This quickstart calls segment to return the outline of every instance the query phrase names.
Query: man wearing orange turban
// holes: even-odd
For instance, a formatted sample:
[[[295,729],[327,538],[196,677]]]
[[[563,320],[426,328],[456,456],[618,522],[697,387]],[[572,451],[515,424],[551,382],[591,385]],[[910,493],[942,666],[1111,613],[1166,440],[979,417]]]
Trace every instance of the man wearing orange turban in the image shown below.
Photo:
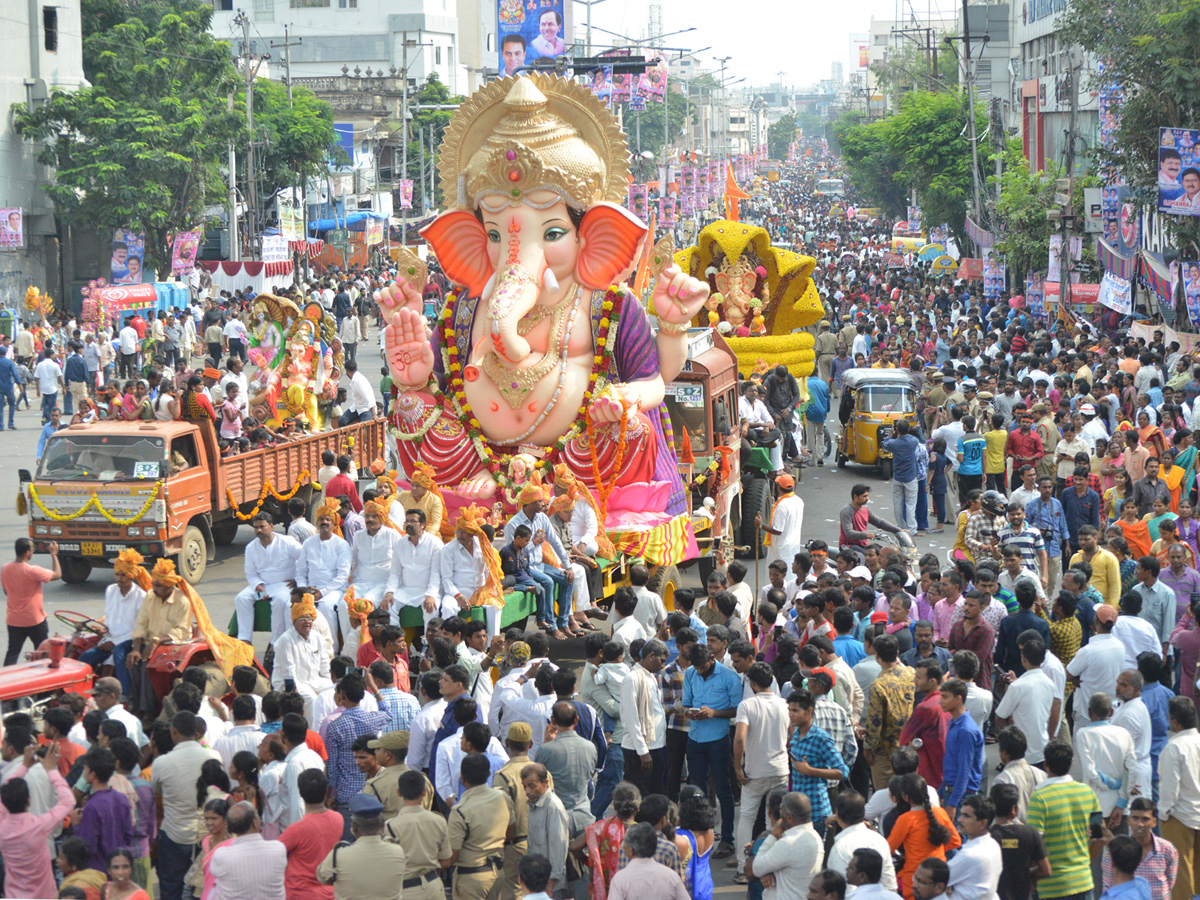
[[[444,616],[461,614],[466,617],[472,605],[483,606],[489,638],[499,634],[499,613],[504,604],[503,577],[499,556],[482,527],[485,514],[481,507],[467,506],[460,510],[455,529],[455,540],[445,545],[439,554],[439,566],[441,582],[441,611]]]
[[[350,541],[352,561],[351,570],[351,582],[358,597],[368,599],[377,607],[387,599],[390,603],[394,586],[392,582],[393,561],[398,545],[404,538],[396,529],[386,526],[386,514],[374,500],[364,507],[365,527],[357,531]]]
[[[782,560],[789,568],[795,556],[803,547],[801,535],[804,515],[804,501],[794,494],[794,480],[791,475],[783,474],[775,478],[776,490],[778,498],[771,513],[770,524],[762,522],[761,514],[756,517],[756,523],[766,535],[770,548],[768,556],[768,564],[775,560]]]
[[[124,695],[129,697],[131,689],[130,672],[124,661],[132,646],[133,629],[151,583],[149,574],[142,565],[143,559],[132,547],[121,550],[114,564],[116,583],[107,587],[105,594],[105,625],[108,631],[97,645],[81,654],[80,660],[88,664],[95,671],[111,657],[116,676],[120,682]]]
[[[175,564],[168,559],[160,559],[151,573],[152,589],[146,596],[136,619],[131,636],[131,648],[125,660],[130,672],[131,687],[129,696],[131,709],[135,714],[143,715],[156,713],[158,699],[144,667],[158,645],[168,642],[179,643],[189,641],[193,634],[193,613],[188,597],[181,588],[184,579],[176,573]]]
[[[563,545],[548,516],[544,513],[545,495],[541,485],[530,481],[523,487],[518,496],[521,508],[506,524],[504,532],[505,545],[512,545],[517,527],[524,525],[531,529],[532,539],[528,553],[530,565],[529,574],[543,589],[537,617],[539,625],[548,630],[555,639],[565,639],[569,630],[571,599],[575,574],[570,565],[570,553]],[[543,544],[549,545],[557,563],[551,564],[544,559]],[[555,612],[556,586],[562,586],[559,592],[557,616]]]
[[[302,543],[296,566],[298,585],[311,586],[317,609],[328,625],[338,651],[338,631],[340,622],[342,641],[350,634],[352,627],[343,597],[349,585],[352,559],[350,545],[334,531],[337,512],[328,504],[319,507],[316,520],[317,534]]]
[[[554,498],[550,503],[550,521],[561,542],[573,556],[564,561],[573,572],[572,591],[573,616],[569,618],[567,624],[572,635],[581,636],[588,630],[593,628],[588,620],[586,613],[593,605],[589,595],[588,574],[582,562],[578,561],[579,553],[573,536],[572,525],[576,503],[570,493]]]
[[[411,484],[409,490],[398,492],[395,503],[394,518],[399,522],[403,522],[405,513],[410,509],[417,508],[424,512],[426,519],[426,530],[436,536],[440,536],[445,510],[445,505],[436,481],[436,474],[430,465],[418,462],[410,480]]]
[[[313,702],[321,691],[333,686],[329,664],[332,649],[325,645],[325,640],[314,626],[318,613],[313,594],[305,593],[298,602],[291,603],[290,615],[292,627],[275,641],[275,662],[270,683],[275,691],[295,690],[305,699],[305,716],[311,720]]]

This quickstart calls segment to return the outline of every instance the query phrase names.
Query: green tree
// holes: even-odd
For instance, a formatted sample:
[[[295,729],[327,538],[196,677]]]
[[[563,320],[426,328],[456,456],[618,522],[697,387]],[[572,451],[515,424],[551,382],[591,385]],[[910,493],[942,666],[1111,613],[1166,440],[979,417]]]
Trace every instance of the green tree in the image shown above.
[[[428,108],[438,106],[457,106],[466,100],[462,95],[453,95],[435,72],[431,72],[416,94],[409,98],[412,116],[408,128],[408,149],[406,174],[397,176],[413,180],[413,209],[419,211],[426,205],[431,209],[437,209],[443,201],[440,180],[435,173],[433,194],[429,196],[428,175],[430,164],[436,165],[438,152],[445,129],[456,110]],[[403,168],[403,122],[393,119],[385,122],[382,126],[389,134],[393,143],[393,171],[400,172]],[[422,169],[422,142],[424,142],[424,173]]]
[[[769,125],[768,130],[768,153],[771,159],[786,160],[789,146],[796,138],[798,126],[795,114],[787,113],[776,122]]]
[[[945,48],[939,48],[935,73],[929,53],[914,43],[905,43],[901,47],[890,50],[885,59],[871,66],[879,91],[888,94],[893,109],[899,108],[904,95],[917,91],[943,91],[958,92],[958,63],[954,53]]]
[[[54,180],[46,188],[63,220],[106,229],[126,226],[146,234],[146,269],[168,265],[170,235],[200,222],[208,191],[219,196],[224,190],[219,168],[229,140],[244,141],[244,113],[228,111],[226,98],[238,82],[227,43],[208,33],[214,8],[201,0],[173,0],[169,3],[123,3],[116,0],[82,0],[84,71],[91,85],[74,92],[55,92],[47,102],[33,109],[19,103],[13,106],[14,127],[24,138],[44,143],[38,159],[55,170]]]
[[[902,218],[906,213],[906,207],[909,197],[909,182],[899,175],[902,162],[900,155],[891,145],[889,135],[891,119],[882,119],[869,123],[865,122],[861,113],[847,111],[832,125],[832,135],[841,150],[841,156],[852,183],[870,204],[881,208],[887,216]]]
[[[1090,53],[1104,61],[1104,78],[1124,90],[1112,147],[1093,151],[1102,170],[1117,170],[1130,187],[1133,199],[1144,207],[1153,207],[1156,201],[1159,127],[1196,128],[1200,115],[1200,0],[1141,0],[1135,3],[1110,3],[1106,0],[1070,0],[1062,24],[1063,31]],[[1200,222],[1187,217],[1163,216],[1159,221],[1172,234],[1177,248],[1200,242]]]
[[[288,102],[286,84],[259,79],[254,86],[254,137],[260,148],[256,155],[260,193],[265,198],[274,197],[279,190],[301,184],[306,178],[319,176],[326,171],[331,147],[336,143],[332,109],[327,102],[318,99],[312,91],[301,87],[294,87],[292,104]],[[238,107],[244,109],[244,95]]]

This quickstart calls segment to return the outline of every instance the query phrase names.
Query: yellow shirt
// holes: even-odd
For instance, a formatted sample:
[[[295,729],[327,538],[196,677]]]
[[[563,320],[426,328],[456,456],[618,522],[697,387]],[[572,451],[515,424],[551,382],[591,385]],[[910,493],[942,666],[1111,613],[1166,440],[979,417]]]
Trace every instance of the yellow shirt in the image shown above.
[[[443,514],[443,508],[442,503],[438,496],[431,491],[427,491],[420,500],[415,499],[410,491],[401,491],[397,495],[392,512],[394,521],[398,521],[402,526],[404,515],[408,509],[417,508],[421,509],[426,515],[425,530],[435,536],[439,535]]]
[[[182,591],[175,589],[167,600],[160,599],[153,591],[148,592],[136,619],[132,635],[133,639],[141,638],[157,642],[185,642],[191,639],[192,631],[192,613],[189,601]]]
[[[1116,558],[1110,551],[1099,548],[1090,561],[1093,572],[1090,583],[1102,596],[1106,603],[1118,608],[1121,594],[1121,584],[1120,565]],[[1079,561],[1084,559],[1082,550],[1077,552],[1070,558],[1070,566],[1074,566]]]
[[[986,445],[985,471],[989,474],[1001,474],[1005,472],[1006,465],[1005,454],[1005,448],[1009,433],[1002,428],[997,430],[989,431],[984,434]]]

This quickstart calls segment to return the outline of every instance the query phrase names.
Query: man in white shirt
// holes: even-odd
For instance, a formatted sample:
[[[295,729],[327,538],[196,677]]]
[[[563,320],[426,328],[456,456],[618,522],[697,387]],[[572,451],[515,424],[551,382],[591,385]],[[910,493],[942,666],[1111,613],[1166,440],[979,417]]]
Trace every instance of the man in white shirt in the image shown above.
[[[1124,668],[1125,649],[1112,632],[1117,620],[1117,611],[1106,604],[1095,606],[1095,617],[1093,623],[1093,635],[1087,644],[1079,649],[1066,668],[1067,674],[1083,697],[1089,697],[1098,692],[1114,695],[1118,676]],[[1090,721],[1085,703],[1075,703],[1074,710],[1076,729]]]
[[[467,753],[482,752],[489,760],[490,772],[487,784],[491,786],[493,777],[509,760],[508,754],[497,738],[491,735],[486,725],[473,721],[462,725],[459,731],[442,740],[437,749],[438,760],[435,770],[437,781],[435,788],[438,794],[448,806],[452,806],[463,790],[460,775],[462,762]]]
[[[498,732],[506,732],[508,727],[515,722],[525,722],[530,726],[532,744],[528,754],[533,759],[544,740],[544,734],[554,704],[558,699],[553,688],[553,671],[538,661],[532,664],[514,680],[496,686],[491,703],[491,709],[499,709],[496,719]],[[523,689],[526,684],[532,684],[538,694],[532,699],[524,696]]]
[[[1143,607],[1143,597],[1137,593],[1136,589],[1124,595],[1120,601],[1120,612],[1112,630],[1112,636],[1124,649],[1123,664],[1125,668],[1136,668],[1137,657],[1143,652],[1150,652],[1158,655],[1162,655],[1162,645],[1158,631],[1153,623],[1142,617]],[[1175,605],[1173,601],[1170,609],[1173,614]]]
[[[334,517],[337,513],[337,504],[328,504],[319,508],[317,514],[317,534],[303,542],[297,563],[297,583],[311,588],[318,610],[325,619],[336,642],[340,623],[343,642],[350,635],[352,629],[344,596],[350,580],[352,556],[349,544],[334,532]]]
[[[899,900],[901,895],[883,885],[882,880],[886,861],[891,864],[890,850],[883,852],[873,847],[859,847],[853,851],[847,864],[844,877],[848,886],[853,887],[854,895],[860,900]],[[830,870],[839,871],[834,867],[831,849],[829,865]]]
[[[773,874],[778,897],[803,898],[808,897],[810,881],[820,872],[823,854],[823,844],[811,821],[811,805],[808,797],[804,793],[792,792],[784,796],[780,810],[781,814],[756,854],[750,856],[746,867],[747,875],[758,878]]]
[[[419,695],[422,705],[410,727],[410,742],[406,761],[409,766],[420,771],[428,770],[433,749],[432,740],[441,723],[447,704],[441,697],[439,675],[434,672],[425,672],[419,678]]]
[[[1176,887],[1190,896],[1200,892],[1200,872],[1193,861],[1200,850],[1200,735],[1197,731],[1197,712],[1192,698],[1179,696],[1171,699],[1168,706],[1171,735],[1159,758],[1159,817],[1163,838],[1172,843],[1180,853]]]
[[[472,596],[484,584],[487,571],[484,553],[478,538],[460,523],[456,525],[455,540],[446,544],[439,553],[436,561],[440,582],[440,600],[436,614],[447,618],[469,609]],[[488,637],[492,638],[499,634],[500,609],[485,605],[484,610]]]
[[[745,675],[753,694],[739,703],[734,718],[733,755],[734,774],[742,788],[742,800],[738,809],[734,842],[739,869],[745,866],[745,848],[751,840],[754,821],[761,801],[774,790],[785,786],[789,767],[786,742],[789,728],[788,708],[786,702],[771,690],[775,683],[771,667],[764,663],[753,663]]]
[[[161,799],[162,817],[159,833],[157,871],[162,897],[179,897],[182,893],[184,877],[190,865],[194,850],[201,838],[201,820],[197,814],[196,786],[197,774],[204,762],[210,759],[219,760],[218,754],[196,742],[196,716],[188,711],[180,711],[171,719],[171,736],[174,746],[169,752],[155,759],[150,778],[150,786]]]
[[[405,513],[405,536],[397,545],[392,557],[391,574],[382,606],[390,611],[392,624],[399,624],[399,612],[401,607],[422,607],[425,624],[440,613],[441,601],[439,555],[443,548],[442,540],[425,530],[426,518],[424,511],[414,507]]]
[[[129,695],[131,688],[129,670],[125,664],[125,656],[132,648],[132,636],[137,617],[147,592],[134,580],[139,572],[145,574],[142,557],[130,548],[120,552],[114,565],[115,583],[105,589],[105,625],[107,632],[96,646],[80,654],[80,661],[87,663],[95,671],[111,656],[119,686],[125,695]]]
[[[220,383],[223,394],[228,384],[237,384],[238,392],[235,402],[238,407],[244,414],[248,414],[249,394],[249,382],[243,370],[245,366],[239,357],[231,356],[226,362],[227,370]]]
[[[127,736],[137,744],[139,748],[144,747],[149,742],[140,720],[122,706],[122,684],[112,676],[96,679],[91,692],[97,709],[105,713],[106,718],[125,724]],[[68,734],[68,741],[87,747],[86,734],[81,723],[77,723]]]
[[[637,599],[637,604],[632,616],[641,626],[647,636],[656,635],[667,620],[667,614],[660,596],[646,588],[649,577],[648,567],[639,564],[630,567],[629,574],[632,590]],[[607,619],[610,625],[615,625],[620,617],[614,604],[610,610]]]
[[[1025,735],[1027,742],[1026,758],[1033,764],[1043,763],[1045,746],[1050,738],[1047,732],[1055,696],[1054,686],[1041,667],[1045,660],[1046,648],[1042,641],[1029,639],[1020,646],[1021,662],[1025,670],[1016,680],[1010,683],[996,710],[997,725],[1008,724],[999,720],[1011,720]]]
[[[289,713],[283,717],[279,735],[286,753],[284,770],[281,778],[279,790],[282,811],[279,822],[281,830],[300,820],[305,814],[305,804],[298,791],[297,782],[300,773],[308,769],[326,770],[325,764],[317,753],[306,745],[308,727],[305,718],[299,714]],[[193,802],[196,794],[193,788]]]
[[[652,638],[643,645],[640,659],[621,685],[621,706],[624,731],[621,747],[625,762],[624,775],[626,780],[638,787],[642,797],[662,792],[666,759],[665,744],[666,725],[658,676],[668,655],[666,644]]]
[[[58,405],[59,389],[64,387],[62,368],[52,356],[46,353],[41,361],[37,363],[33,371],[33,376],[37,379],[39,391],[42,399],[42,418],[43,424],[49,420],[50,411]]]
[[[357,364],[352,360],[345,363],[346,374],[350,377],[344,410],[339,420],[339,426],[344,427],[355,422],[371,420],[374,416],[376,409],[374,390],[366,376],[359,372]]]
[[[244,567],[247,586],[234,597],[238,621],[238,638],[248,643],[253,641],[254,605],[259,596],[269,598],[271,606],[271,644],[287,630],[288,610],[291,604],[291,589],[296,586],[297,564],[301,549],[300,544],[286,535],[274,535],[272,518],[264,511],[254,517],[252,523],[256,539],[246,545]]]
[[[257,708],[252,695],[240,695],[234,698],[231,713],[233,727],[213,743],[213,749],[219,754],[227,770],[234,755],[242,750],[256,754],[264,736],[255,723]]]
[[[305,716],[311,721],[313,717],[313,702],[319,693],[333,685],[330,675],[330,651],[325,644],[325,640],[314,628],[317,612],[312,596],[306,593],[300,603],[291,604],[292,628],[275,640],[275,663],[271,678],[272,688],[276,690],[295,690],[305,699]]]
[[[1138,762],[1133,740],[1130,734],[1110,721],[1113,707],[1111,698],[1103,692],[1094,693],[1088,703],[1089,724],[1076,730],[1074,740],[1079,757],[1083,783],[1092,788],[1096,792],[1103,816],[1108,820],[1118,809],[1117,824],[1124,817],[1132,791],[1138,780]]]
[[[887,840],[877,831],[869,827],[865,821],[865,800],[857,791],[847,790],[839,794],[834,804],[835,814],[829,821],[841,825],[828,854],[827,868],[840,874],[850,882],[850,870],[862,850],[875,851],[880,857],[880,871],[873,881],[887,891],[897,891],[897,882],[895,868]],[[861,862],[858,868],[861,873]]]
[[[1148,711],[1141,697],[1144,682],[1143,677],[1137,669],[1122,671],[1116,681],[1116,698],[1120,701],[1113,714],[1112,723],[1126,731],[1132,737],[1138,762],[1138,775],[1136,786],[1141,796],[1152,796],[1152,768],[1151,759],[1152,725]]]
[[[617,619],[611,630],[611,641],[621,644],[624,649],[624,662],[628,665],[633,665],[637,662],[632,655],[632,646],[635,641],[644,640],[652,636],[646,632],[635,615],[638,603],[632,588],[622,587],[615,593],[612,606],[617,615]]]
[[[126,324],[121,328],[118,337],[120,355],[118,362],[118,369],[119,377],[126,379],[135,377],[137,370],[136,364],[140,341],[137,330],[131,324],[133,316],[125,318]]]
[[[386,598],[390,600],[393,561],[399,545],[404,539],[398,531],[384,524],[387,513],[371,500],[364,509],[364,528],[355,533],[351,542],[352,550],[352,582],[357,597],[367,597],[378,608]]]
[[[1003,868],[1001,846],[989,835],[995,808],[991,801],[979,793],[964,798],[958,809],[958,826],[963,838],[963,844],[948,864],[950,872],[947,888],[957,900],[997,900],[997,889]]]

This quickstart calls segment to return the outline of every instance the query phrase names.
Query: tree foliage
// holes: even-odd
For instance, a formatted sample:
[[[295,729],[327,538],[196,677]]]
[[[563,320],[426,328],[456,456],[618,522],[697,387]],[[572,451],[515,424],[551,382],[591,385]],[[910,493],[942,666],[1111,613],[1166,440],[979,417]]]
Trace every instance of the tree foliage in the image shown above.
[[[783,116],[776,122],[769,125],[768,130],[768,156],[773,159],[783,160],[787,158],[789,147],[796,137],[798,126],[797,118],[794,114],[788,113]]]
[[[336,141],[331,107],[306,88],[294,87],[292,104],[288,102],[286,84],[259,79],[254,86],[254,139],[260,145],[256,157],[260,192],[265,200],[275,196],[277,192],[324,173],[330,149]],[[236,95],[235,106],[244,110],[244,95]]]
[[[63,220],[104,228],[128,227],[146,234],[146,268],[168,263],[171,232],[184,230],[200,221],[207,190],[223,191],[218,166],[229,140],[241,137],[245,115],[227,110],[227,95],[237,85],[228,45],[208,33],[213,8],[200,0],[177,0],[171,3],[122,4],[111,0],[83,0],[85,74],[92,85],[70,93],[58,92],[33,110],[20,103],[13,107],[15,129],[26,138],[44,143],[39,160],[55,169],[55,180],[46,188]]]
[[[890,49],[885,59],[871,66],[879,90],[889,96],[891,108],[899,108],[903,97],[911,92],[928,90],[957,92],[959,71],[957,57],[946,47],[939,48],[935,72],[928,52],[914,43],[905,43],[901,47]]]
[[[1123,176],[1135,201],[1148,208],[1156,204],[1159,127],[1197,128],[1200,115],[1200,0],[1140,0],[1134,3],[1111,3],[1106,0],[1070,0],[1061,28],[1090,53],[1104,61],[1104,80],[1114,82],[1125,92],[1119,107],[1119,119],[1111,149],[1099,148],[1094,153],[1102,168],[1115,167]],[[1174,232],[1177,246],[1200,241],[1200,223],[1185,217],[1163,216],[1164,224]]]
[[[832,131],[848,173],[857,190],[873,205],[880,207],[887,216],[904,218],[909,195],[909,181],[899,176],[902,161],[899,153],[893,149],[889,139],[890,119],[881,119],[871,123],[864,122],[861,113],[846,113],[834,123]]]

